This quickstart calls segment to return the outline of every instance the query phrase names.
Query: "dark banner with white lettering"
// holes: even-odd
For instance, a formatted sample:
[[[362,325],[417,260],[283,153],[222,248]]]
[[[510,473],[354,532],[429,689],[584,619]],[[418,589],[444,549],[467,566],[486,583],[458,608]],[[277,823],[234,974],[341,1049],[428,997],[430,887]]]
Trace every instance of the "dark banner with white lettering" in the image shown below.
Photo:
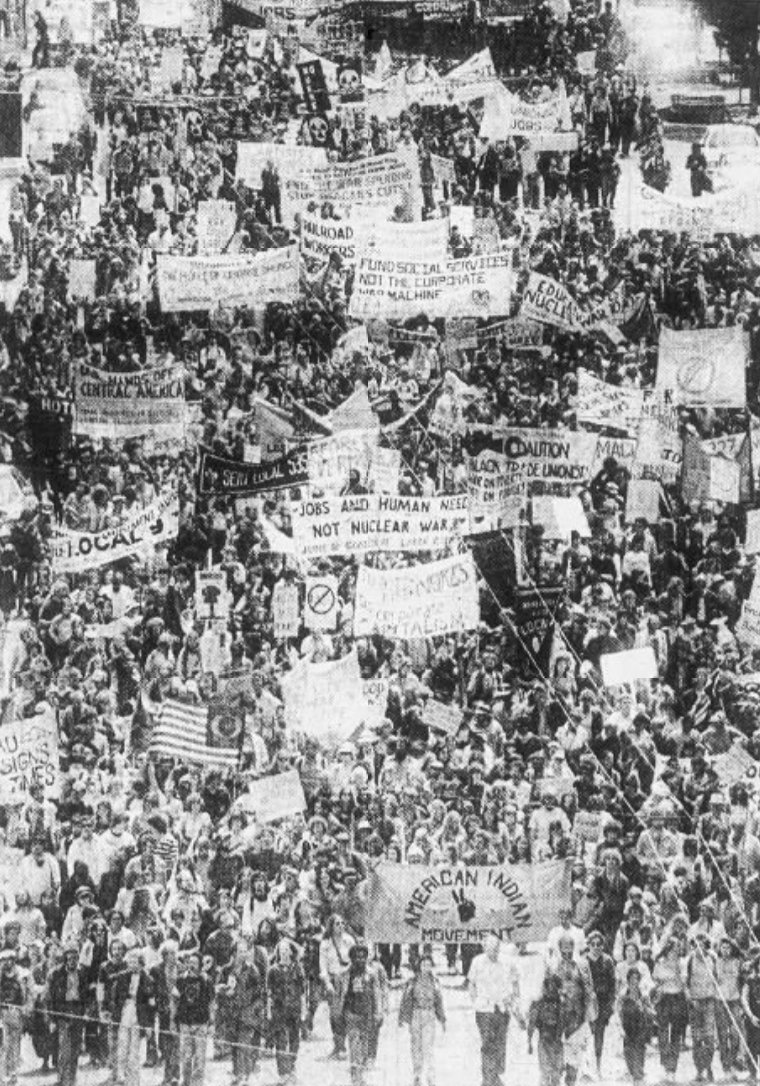
[[[300,446],[277,459],[258,464],[254,464],[222,457],[201,449],[198,471],[198,494],[203,495],[217,494],[237,496],[254,495],[268,491],[300,485],[308,481],[307,446]]]

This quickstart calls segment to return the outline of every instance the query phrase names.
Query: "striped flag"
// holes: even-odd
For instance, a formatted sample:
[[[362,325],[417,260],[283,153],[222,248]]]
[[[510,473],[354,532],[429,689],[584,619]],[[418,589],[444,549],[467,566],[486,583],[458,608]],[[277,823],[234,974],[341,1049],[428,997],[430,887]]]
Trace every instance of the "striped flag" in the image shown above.
[[[238,764],[239,752],[237,746],[215,746],[209,732],[209,711],[207,705],[193,705],[169,699],[161,704],[154,719],[154,726],[149,748],[151,755],[179,758],[192,763],[198,763],[216,768],[233,768]]]

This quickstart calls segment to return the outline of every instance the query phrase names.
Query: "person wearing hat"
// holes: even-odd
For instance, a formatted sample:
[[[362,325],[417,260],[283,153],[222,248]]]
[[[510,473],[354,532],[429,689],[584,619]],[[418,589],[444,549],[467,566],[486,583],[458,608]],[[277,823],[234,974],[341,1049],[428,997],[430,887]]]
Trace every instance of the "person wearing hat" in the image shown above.
[[[434,972],[432,948],[426,944],[417,960],[414,975],[405,985],[399,1007],[398,1020],[399,1026],[409,1026],[414,1086],[435,1086],[435,1045],[436,1021],[446,1030],[446,1017],[441,988]]]

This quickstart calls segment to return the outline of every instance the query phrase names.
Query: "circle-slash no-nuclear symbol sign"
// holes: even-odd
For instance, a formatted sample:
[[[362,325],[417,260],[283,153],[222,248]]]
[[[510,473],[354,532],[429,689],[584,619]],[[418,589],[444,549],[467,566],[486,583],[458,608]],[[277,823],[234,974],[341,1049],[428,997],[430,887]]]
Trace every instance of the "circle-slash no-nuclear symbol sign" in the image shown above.
[[[317,578],[309,578],[306,583],[304,617],[305,625],[312,630],[331,630],[335,628],[339,607],[339,602],[337,592],[337,579],[330,575],[323,575]]]
[[[336,600],[334,591],[329,584],[320,583],[313,586],[309,591],[307,597],[308,608],[317,615],[327,615],[334,609]]]
[[[716,371],[715,363],[712,359],[701,357],[695,357],[680,364],[677,369],[677,381],[680,388],[692,398],[705,395],[714,383]]]

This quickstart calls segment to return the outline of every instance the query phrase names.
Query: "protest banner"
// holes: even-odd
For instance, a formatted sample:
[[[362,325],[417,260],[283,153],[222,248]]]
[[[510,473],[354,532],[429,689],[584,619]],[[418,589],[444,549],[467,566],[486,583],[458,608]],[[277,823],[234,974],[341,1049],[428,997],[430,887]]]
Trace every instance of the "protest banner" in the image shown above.
[[[370,489],[375,493],[395,494],[398,490],[398,484],[401,465],[401,453],[399,449],[382,447],[376,447],[373,451],[369,474],[369,481]]]
[[[322,115],[328,113],[331,108],[331,101],[321,60],[317,58],[302,61],[296,65],[301,85],[303,99],[308,113],[314,115]]]
[[[755,574],[750,595],[743,603],[741,615],[735,629],[735,634],[738,640],[753,648],[760,647],[760,575]]]
[[[379,431],[380,427],[379,419],[370,401],[367,388],[363,383],[358,383],[353,393],[330,413],[328,420],[329,427],[335,435],[348,431],[368,430],[373,431]]]
[[[306,483],[309,479],[307,449],[305,444],[277,459],[255,464],[224,458],[201,448],[199,456],[197,481],[199,495],[222,494],[237,496],[252,495],[299,485]]]
[[[590,470],[596,452],[597,438],[595,434],[581,431],[526,429],[517,429],[499,426],[492,429],[493,435],[503,440],[503,448],[510,475],[523,477],[527,484],[538,481],[544,482],[579,483],[586,482],[590,477]]]
[[[270,162],[277,172],[282,183],[289,178],[295,178],[305,169],[318,169],[327,166],[327,153],[325,148],[297,145],[290,145],[264,141],[260,142],[237,142],[236,179],[243,181],[255,189],[261,189],[261,173]]]
[[[645,389],[635,460],[632,472],[636,477],[657,479],[665,484],[674,484],[680,475],[683,455],[680,417],[675,406],[654,390]]]
[[[685,501],[689,502],[706,500],[709,496],[710,484],[710,467],[711,457],[704,449],[700,440],[695,434],[686,433],[684,439],[682,482],[682,494]]]
[[[738,503],[740,488],[740,466],[736,460],[717,455],[710,457],[709,499],[727,504]]]
[[[548,324],[569,331],[578,330],[583,323],[583,314],[578,304],[572,297],[564,286],[549,277],[532,271],[521,300],[520,317]]]
[[[233,237],[237,224],[237,210],[234,201],[216,199],[199,201],[198,205],[196,230],[197,234],[199,255],[217,255],[223,253]]]
[[[471,240],[474,233],[474,225],[475,219],[473,206],[462,204],[454,204],[449,208],[450,221],[452,230],[457,229],[462,238],[466,240]]]
[[[751,444],[745,431],[740,432],[703,440],[702,445],[703,450],[710,456],[719,456],[737,463],[739,471],[739,502],[749,502],[752,497],[751,464]]]
[[[350,304],[351,316],[363,319],[370,317],[404,318],[424,313],[431,317],[444,317],[454,315],[461,317],[483,317],[503,315],[509,311],[514,280],[511,253],[488,253],[431,264],[409,258],[396,249],[392,255],[361,255],[357,260],[356,278]]]
[[[478,345],[491,342],[503,344],[513,350],[541,348],[543,342],[544,330],[542,324],[519,317],[499,321],[477,329]]]
[[[291,516],[296,553],[305,558],[366,553],[376,551],[434,551],[446,548],[469,531],[469,507],[467,494],[444,495],[427,498],[377,494],[351,496],[329,497],[292,503]]]
[[[298,295],[299,283],[298,245],[290,245],[253,254],[210,257],[190,257],[159,254],[157,258],[157,279],[160,304],[163,312],[202,311],[215,310],[220,304],[231,308],[238,306],[261,307],[272,301],[295,301]]]
[[[56,573],[80,572],[103,566],[124,558],[150,551],[156,546],[175,537],[178,529],[179,505],[176,490],[168,486],[146,506],[130,511],[120,525],[93,532],[83,532],[61,527],[56,529],[50,541],[51,563]]]
[[[306,802],[300,775],[296,768],[286,772],[260,778],[249,782],[246,791],[238,797],[235,805],[253,817],[256,823],[268,823],[299,814],[306,809]]]
[[[275,584],[272,595],[272,614],[274,635],[276,640],[281,640],[297,636],[301,625],[300,612],[300,597],[298,585],[294,583],[281,580]]]
[[[388,677],[376,677],[368,680],[362,680],[363,697],[366,707],[364,721],[366,727],[373,728],[379,727],[384,721],[387,707],[389,687],[390,683]]]
[[[760,553],[760,509],[746,510],[746,530],[745,551],[748,555]]]
[[[415,222],[390,222],[379,219],[369,222],[356,221],[358,244],[358,255],[374,256],[381,260],[393,259],[399,251],[403,253],[413,253],[415,261],[427,264],[438,264],[446,262],[450,227],[449,217],[445,217]]]
[[[195,618],[201,621],[226,621],[229,613],[230,603],[230,595],[227,588],[227,575],[225,569],[197,569],[195,576]]]
[[[756,777],[758,772],[758,762],[738,743],[734,743],[728,751],[715,757],[712,764],[712,768],[724,788],[730,788],[738,782],[750,780]]]
[[[642,414],[644,397],[642,390],[608,384],[581,367],[578,371],[578,389],[575,401],[575,410],[578,423],[585,425],[595,425],[623,431],[627,436],[636,434]]]
[[[407,944],[414,943],[482,944],[491,932],[510,943],[520,944],[545,940],[550,930],[558,924],[560,912],[568,907],[570,896],[570,867],[562,861],[548,861],[529,864],[460,867],[411,865],[382,862],[370,875],[368,884],[366,938],[374,942]]]
[[[631,478],[628,482],[624,520],[626,524],[632,524],[638,519],[643,519],[650,525],[656,524],[660,518],[660,507],[661,485],[659,481],[651,479],[645,479]]]
[[[420,185],[417,155],[413,157],[399,153],[389,153],[351,162],[337,162],[322,166],[314,166],[304,163],[296,176],[282,178],[283,211],[287,218],[310,202],[322,203],[328,200],[336,208],[359,218],[366,208],[383,208],[391,215],[398,206],[402,205],[412,210],[419,200]],[[293,151],[300,152],[304,148],[298,147]]]
[[[531,148],[538,153],[548,152],[557,154],[564,153],[569,153],[577,149],[579,140],[579,135],[577,131],[548,131],[540,130],[532,132],[527,138]]]
[[[301,225],[300,242],[301,252],[306,256],[326,261],[335,254],[351,266],[355,263],[358,228],[354,221],[347,219],[325,218],[317,211],[302,211],[300,218]]]
[[[15,806],[29,799],[30,788],[35,785],[42,787],[46,797],[59,795],[59,740],[57,723],[53,709],[48,709],[32,717],[4,723],[0,731],[0,802],[8,806]]]
[[[507,458],[503,454],[484,449],[476,456],[468,459],[468,490],[470,509],[470,530],[471,534],[516,526],[524,515],[527,505],[526,483],[524,478],[516,477],[509,472]]]
[[[285,719],[289,727],[326,741],[341,741],[371,714],[364,699],[363,687],[356,649],[341,659],[318,663],[299,661],[294,669],[283,676],[281,683],[285,706]]]
[[[739,326],[676,331],[663,326],[660,331],[656,390],[676,405],[696,407],[746,408],[746,387],[745,366],[749,353],[748,333]]]
[[[643,647],[601,655],[600,664],[604,685],[609,687],[623,685],[639,680],[646,680],[657,679],[659,675],[656,659],[651,645]]]
[[[307,468],[309,481],[313,487],[317,487],[325,494],[339,494],[349,481],[349,474],[352,470],[358,472],[362,485],[366,484],[372,459],[378,440],[378,430],[356,429],[358,430],[346,430],[329,437],[310,442],[307,451]]]
[[[362,564],[359,569],[356,588],[354,622],[354,636],[378,634],[390,638],[404,639],[429,637],[456,631],[466,631],[477,626],[480,616],[476,573],[472,555],[468,553],[404,569],[377,570]]]
[[[543,538],[550,540],[558,540],[570,541],[572,533],[576,533],[582,538],[590,538],[591,534],[587,518],[580,500],[577,496],[563,497],[543,495],[531,498],[532,520],[533,525],[541,525],[543,529]]]
[[[689,234],[694,240],[707,241],[718,233],[737,233],[749,236],[760,233],[760,192],[757,187],[744,183],[734,185],[713,194],[702,194],[699,198],[679,197],[667,192],[660,192],[639,181],[632,170],[618,193],[614,210],[615,227],[622,232],[636,232],[646,230]]]
[[[637,448],[637,440],[633,438],[616,438],[599,436],[597,442],[590,474],[591,479],[603,468],[606,460],[614,459],[616,463],[631,472],[635,460]]]
[[[452,185],[456,183],[456,172],[453,160],[433,153],[430,153],[430,161],[436,183],[439,185],[445,184]]]
[[[441,702],[432,697],[425,702],[422,714],[422,723],[439,732],[443,732],[445,736],[456,736],[462,722],[463,716],[462,709],[455,704],[449,704]]]
[[[307,577],[305,585],[303,618],[306,628],[313,631],[334,631],[337,625],[340,602],[338,594],[338,587],[337,578],[330,574],[324,574],[317,576]]]
[[[88,259],[82,259],[70,258],[68,266],[68,298],[79,301],[94,301],[96,296],[96,262],[94,258]]]
[[[538,133],[552,132],[558,129],[571,130],[571,125],[564,87],[547,99],[532,103],[526,102],[502,86],[486,98],[479,131],[481,139],[503,140],[516,135],[528,138]]]
[[[169,364],[129,373],[114,373],[82,365],[76,374],[75,393],[74,432],[96,438],[120,440],[149,434],[154,437],[172,437],[180,444],[184,439],[184,369],[181,365]]]

